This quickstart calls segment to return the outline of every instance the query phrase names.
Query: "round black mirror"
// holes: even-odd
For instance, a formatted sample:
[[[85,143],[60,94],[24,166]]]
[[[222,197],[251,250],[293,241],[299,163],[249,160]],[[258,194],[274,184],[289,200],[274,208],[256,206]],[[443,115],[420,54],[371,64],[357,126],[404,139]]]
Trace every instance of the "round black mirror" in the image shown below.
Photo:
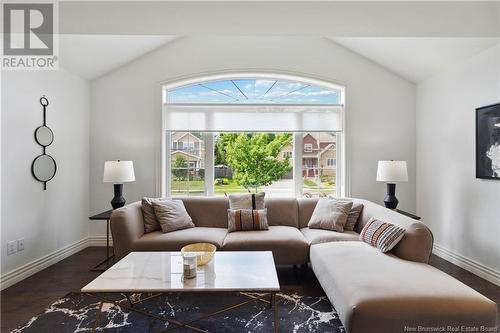
[[[46,182],[52,179],[55,175],[57,167],[54,159],[49,155],[42,154],[36,157],[32,164],[32,174],[38,181],[42,182]]]
[[[54,140],[54,136],[52,131],[49,127],[45,126],[40,126],[36,129],[35,134],[35,139],[38,144],[44,147],[46,147],[50,145],[53,141]]]
[[[41,97],[40,100],[40,104],[43,106],[47,106],[49,105],[49,101],[48,100],[45,96],[45,95]]]

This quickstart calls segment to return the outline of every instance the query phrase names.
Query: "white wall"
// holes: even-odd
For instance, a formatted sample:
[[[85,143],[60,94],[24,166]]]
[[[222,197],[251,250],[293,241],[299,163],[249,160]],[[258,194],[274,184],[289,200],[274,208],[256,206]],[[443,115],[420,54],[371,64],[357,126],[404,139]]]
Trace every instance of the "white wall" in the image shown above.
[[[91,149],[91,200],[91,211],[95,213],[109,208],[109,202],[113,196],[111,184],[102,184],[103,161],[113,159],[134,160],[137,182],[125,184],[123,193],[129,202],[140,199],[142,195],[156,195],[157,168],[160,151],[160,131],[161,107],[160,82],[209,73],[246,70],[287,72],[337,82],[346,86],[347,124],[351,171],[352,195],[382,203],[385,192],[385,185],[375,182],[376,164],[378,159],[400,159],[408,161],[410,182],[399,185],[397,193],[403,209],[415,211],[415,88],[413,84],[397,76],[364,58],[324,38],[280,37],[183,37],[103,77],[92,82]],[[91,227],[91,234],[102,234],[105,230],[97,225]]]
[[[469,269],[496,283],[500,283],[500,181],[475,179],[475,108],[493,103],[500,102],[500,55],[498,46],[487,50],[459,65],[419,84],[417,88],[417,212],[430,227],[435,237],[436,253]]]
[[[72,244],[88,237],[89,187],[89,112],[90,88],[88,82],[63,70],[57,71],[2,71],[1,149],[2,168],[1,173],[1,194],[2,200],[1,223],[1,271],[3,284],[12,271],[41,258],[54,258],[45,256],[61,249],[70,250]],[[31,174],[31,164],[34,158],[41,153],[43,149],[34,141],[34,131],[43,121],[42,108],[38,99],[45,94],[49,100],[47,115],[47,124],[54,133],[55,139],[51,146],[47,147],[47,153],[55,158],[57,165],[57,174],[47,185],[47,191],[42,191],[42,184],[34,179]],[[25,238],[25,250],[8,256],[6,250],[8,241],[20,239]]]

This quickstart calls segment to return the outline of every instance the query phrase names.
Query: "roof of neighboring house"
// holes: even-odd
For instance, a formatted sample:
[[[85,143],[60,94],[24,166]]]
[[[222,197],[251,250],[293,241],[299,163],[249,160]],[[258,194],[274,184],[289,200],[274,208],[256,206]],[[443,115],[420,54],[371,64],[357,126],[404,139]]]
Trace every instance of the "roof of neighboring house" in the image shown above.
[[[331,150],[336,149],[336,144],[334,143],[332,143],[330,144],[320,151],[320,155],[321,155],[327,151]]]
[[[317,158],[319,154],[320,156],[327,151],[331,150],[336,149],[336,144],[334,143],[330,143],[330,144],[323,148],[318,152],[303,152],[302,156],[304,157],[302,158]]]
[[[197,155],[190,154],[184,151],[178,150],[172,150],[171,153],[171,155],[177,154],[181,154],[185,155],[189,157],[195,158],[195,159],[199,160],[202,158],[199,156],[195,156]]]
[[[201,142],[202,140],[191,133],[189,132],[173,132],[172,135],[172,141],[182,141],[181,139],[185,137],[185,136],[189,136],[192,140],[193,141]]]
[[[305,137],[308,135],[309,135],[314,138],[317,142],[326,143],[331,143],[336,142],[336,137],[335,133],[321,132],[308,132],[303,134],[303,137]]]

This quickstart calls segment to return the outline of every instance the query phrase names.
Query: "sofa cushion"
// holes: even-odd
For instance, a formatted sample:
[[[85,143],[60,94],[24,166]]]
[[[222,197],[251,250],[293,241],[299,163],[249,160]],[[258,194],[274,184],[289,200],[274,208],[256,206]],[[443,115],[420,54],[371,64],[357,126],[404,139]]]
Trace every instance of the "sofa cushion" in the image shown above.
[[[359,241],[359,234],[353,231],[349,231],[339,232],[327,230],[319,229],[311,229],[307,227],[300,230],[310,245],[328,242],[341,241]]]
[[[134,242],[132,249],[134,251],[179,251],[183,246],[194,243],[203,242],[214,244],[219,248],[221,248],[225,237],[227,233],[227,229],[223,228],[199,227],[192,228],[180,230],[167,233],[163,233],[159,231],[152,232],[144,235]]]
[[[270,226],[288,226],[298,228],[299,225],[298,220],[298,206],[296,198],[267,198],[265,201],[265,207],[267,208],[267,212],[268,222]]]
[[[227,198],[223,197],[184,197],[180,198],[175,198],[182,200],[188,213],[197,227],[210,227],[227,228],[228,224],[227,217],[227,209],[229,209],[229,203]]]
[[[298,208],[299,228],[303,228],[308,226],[308,223],[312,215],[317,203],[319,200],[319,198],[300,198],[298,199],[297,200]]]
[[[331,242],[311,246],[310,252],[311,264],[315,274],[328,297],[337,311],[342,322],[349,333],[359,333],[370,332],[374,333],[403,332],[405,327],[422,327],[461,326],[494,326],[496,319],[496,304],[469,287],[434,267],[426,264],[404,260],[389,254],[383,254],[375,248],[363,242]]]
[[[274,258],[276,264],[293,264],[308,263],[308,258],[309,246],[306,240],[302,234],[297,228],[284,226],[270,226],[269,230],[259,231],[243,231],[228,233],[224,240],[223,249],[233,251],[272,251]]]

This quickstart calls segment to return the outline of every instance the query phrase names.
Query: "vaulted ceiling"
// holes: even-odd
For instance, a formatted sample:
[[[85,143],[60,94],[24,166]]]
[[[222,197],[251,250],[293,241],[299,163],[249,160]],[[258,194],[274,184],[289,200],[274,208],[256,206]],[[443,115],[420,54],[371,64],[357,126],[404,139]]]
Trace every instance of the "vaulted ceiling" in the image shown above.
[[[465,60],[499,43],[499,38],[386,38],[346,38],[338,37],[331,40],[361,55],[399,75],[408,80],[416,83],[428,78],[441,71]]]
[[[96,78],[173,41],[179,36],[229,35],[234,36],[300,36],[323,37],[361,55],[412,82],[418,82],[444,69],[450,65],[464,60],[498,43],[500,32],[500,4],[495,1],[428,1],[424,2],[412,1],[320,1],[316,2],[284,1],[263,2],[257,1],[192,2],[188,1],[60,1],[59,8],[60,57],[62,67],[91,80]]]
[[[59,35],[60,61],[60,65],[64,68],[87,79],[92,80],[142,56],[147,53],[174,40],[174,36],[112,35],[67,35]]]

